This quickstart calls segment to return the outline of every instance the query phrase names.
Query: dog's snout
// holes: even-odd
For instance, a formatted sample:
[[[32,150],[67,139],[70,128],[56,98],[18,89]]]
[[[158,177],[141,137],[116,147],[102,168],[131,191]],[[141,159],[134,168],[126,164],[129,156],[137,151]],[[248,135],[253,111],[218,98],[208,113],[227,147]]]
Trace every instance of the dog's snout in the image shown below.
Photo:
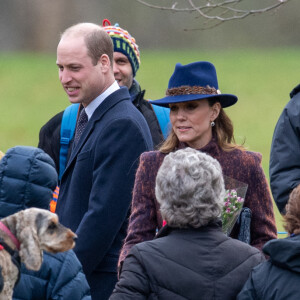
[[[76,242],[78,238],[76,234],[73,238],[73,241]]]
[[[73,238],[78,236],[70,229],[67,229],[67,235],[70,239],[70,237]]]

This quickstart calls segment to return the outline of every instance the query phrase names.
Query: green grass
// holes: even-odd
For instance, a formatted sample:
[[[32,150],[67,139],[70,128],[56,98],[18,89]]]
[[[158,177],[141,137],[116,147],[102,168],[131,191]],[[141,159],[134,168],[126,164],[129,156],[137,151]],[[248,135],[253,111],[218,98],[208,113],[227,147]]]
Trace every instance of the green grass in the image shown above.
[[[222,93],[232,93],[239,97],[238,104],[225,110],[234,122],[236,141],[240,143],[245,140],[245,145],[249,150],[261,152],[263,156],[262,165],[268,178],[269,153],[273,131],[277,120],[283,108],[289,99],[289,93],[293,87],[299,83],[299,70],[300,66],[299,49],[267,49],[233,50],[224,52],[221,48],[219,51],[204,52],[195,50],[189,51],[144,51],[141,58],[142,62],[137,79],[146,90],[146,98],[157,99],[163,97],[171,75],[177,62],[184,64],[200,60],[209,60],[216,66],[219,82],[219,87]],[[39,129],[49,118],[66,107],[69,102],[59,82],[55,60],[55,55],[29,54],[0,54],[1,109],[0,128],[0,148],[3,152],[16,145],[37,145]],[[278,230],[282,230],[281,219],[276,206],[275,208]]]

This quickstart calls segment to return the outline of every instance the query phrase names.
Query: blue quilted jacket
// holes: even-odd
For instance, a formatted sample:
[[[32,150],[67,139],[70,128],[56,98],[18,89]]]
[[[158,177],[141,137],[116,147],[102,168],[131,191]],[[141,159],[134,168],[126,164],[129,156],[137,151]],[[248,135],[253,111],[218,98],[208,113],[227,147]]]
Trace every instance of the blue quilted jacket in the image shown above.
[[[48,209],[52,193],[57,183],[57,175],[54,162],[43,150],[33,147],[17,146],[8,150],[6,154],[0,161],[0,219],[26,208],[33,207]],[[74,252],[71,250],[63,253],[51,254],[44,251],[42,268],[38,271],[31,271],[26,269],[24,265],[21,266],[21,277],[19,282],[14,289],[13,300],[34,300],[53,299],[76,300],[82,299],[86,300],[91,299],[89,287],[82,269],[82,267]]]

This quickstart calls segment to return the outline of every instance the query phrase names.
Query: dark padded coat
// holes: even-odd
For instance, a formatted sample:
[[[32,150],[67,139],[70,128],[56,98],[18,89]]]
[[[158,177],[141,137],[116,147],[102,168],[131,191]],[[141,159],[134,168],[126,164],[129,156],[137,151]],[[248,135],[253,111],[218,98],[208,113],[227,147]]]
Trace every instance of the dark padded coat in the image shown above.
[[[291,99],[283,110],[278,120],[275,128],[271,147],[269,171],[271,188],[274,199],[280,212],[284,213],[286,203],[287,203],[290,192],[300,183],[300,103],[300,84],[290,93]]]
[[[270,241],[264,246],[263,251],[271,257],[268,261],[254,268],[250,276],[237,299],[240,300],[254,299],[259,300],[280,300],[285,299],[292,300],[296,300],[300,299],[300,291],[299,287],[300,279],[300,235],[296,236]]]
[[[34,147],[18,146],[8,150],[6,154],[0,161],[0,217],[2,218],[26,208],[31,207],[36,207],[44,209],[48,209],[53,190],[57,183],[57,174],[55,169],[53,160],[42,150]],[[87,300],[91,299],[89,287],[80,263],[74,252],[71,250],[63,253],[51,254],[44,251],[43,260],[43,264],[38,272],[27,270],[23,264],[21,267],[21,275],[19,283],[15,286],[13,297],[14,300],[37,300],[51,299],[78,300],[82,299]]]
[[[110,300],[123,299],[166,299],[179,300],[183,299],[198,300],[220,299],[221,300],[234,299],[247,279],[252,268],[265,259],[259,250],[237,240],[232,239],[224,235],[221,230],[220,223],[197,229],[172,229],[166,226],[159,233],[156,239],[138,244],[131,249],[130,253],[124,262],[120,278]]]

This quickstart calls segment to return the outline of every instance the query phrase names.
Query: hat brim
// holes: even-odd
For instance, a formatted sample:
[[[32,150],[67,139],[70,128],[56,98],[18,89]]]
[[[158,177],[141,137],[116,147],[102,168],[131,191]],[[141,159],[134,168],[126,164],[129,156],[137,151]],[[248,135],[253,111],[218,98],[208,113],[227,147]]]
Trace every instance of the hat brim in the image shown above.
[[[152,100],[148,101],[152,104],[164,107],[169,107],[169,104],[176,103],[206,99],[212,99],[216,100],[220,103],[223,108],[231,106],[235,104],[238,100],[238,99],[235,95],[227,94],[208,95],[206,94],[201,95],[197,94],[189,94],[185,95],[167,96],[166,97],[156,100]]]

